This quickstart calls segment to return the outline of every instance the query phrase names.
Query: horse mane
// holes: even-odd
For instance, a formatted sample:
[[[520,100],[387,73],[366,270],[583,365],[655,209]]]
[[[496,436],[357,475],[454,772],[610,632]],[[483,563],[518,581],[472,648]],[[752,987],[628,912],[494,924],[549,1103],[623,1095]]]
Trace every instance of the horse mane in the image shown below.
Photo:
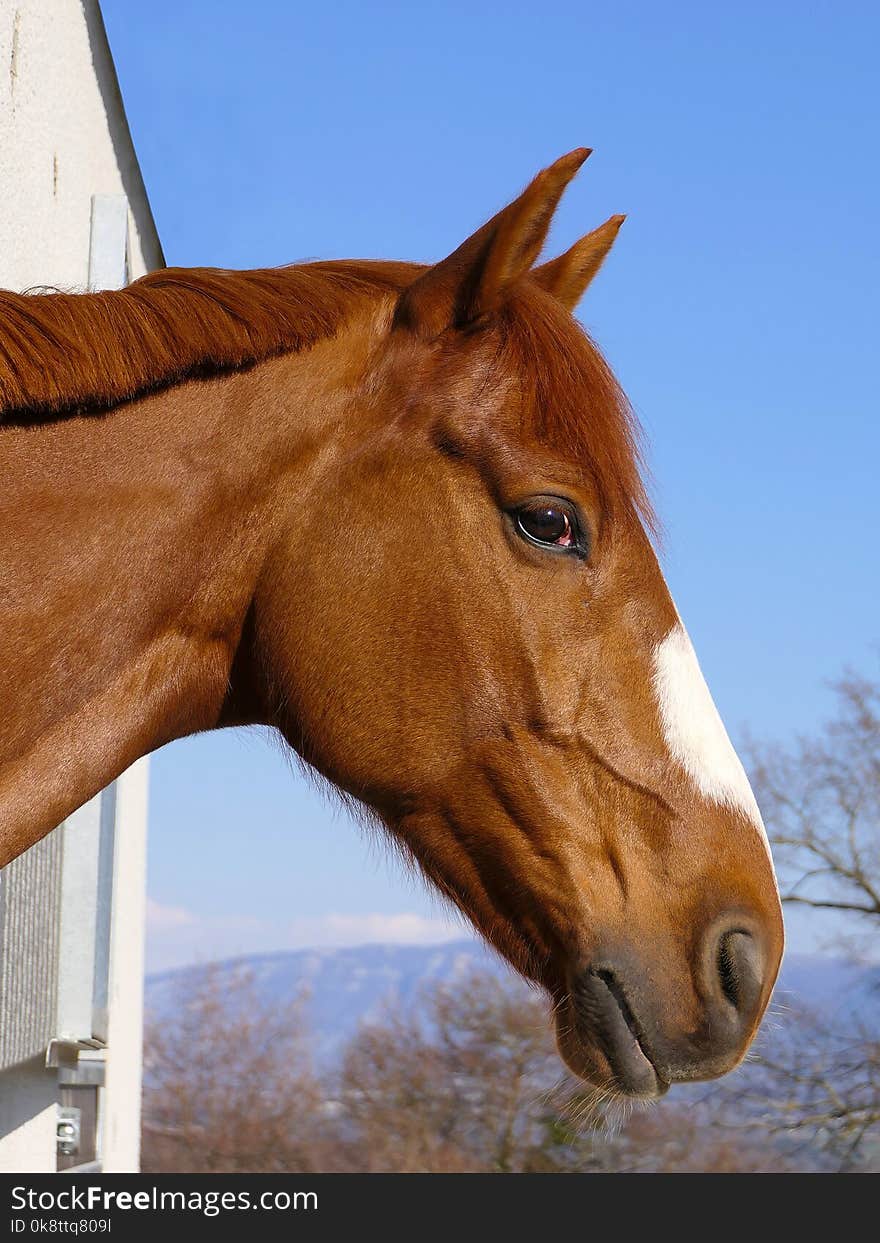
[[[337,261],[249,271],[168,268],[154,271],[120,290],[88,293],[0,291],[0,423],[32,423],[63,416],[104,411],[116,405],[190,379],[243,369],[276,355],[303,350],[334,334],[358,301],[384,290],[398,292],[418,274],[418,265],[391,262]]]
[[[318,262],[271,269],[236,271],[205,268],[156,270],[120,290],[77,294],[54,291],[19,294],[0,290],[0,424],[29,425],[53,419],[95,413],[185,381],[245,369],[271,357],[303,350],[335,334],[357,306],[383,292],[397,294],[423,270],[421,265],[390,261],[351,260]],[[657,529],[642,477],[639,428],[628,401],[598,349],[571,316],[561,316],[553,299],[531,281],[522,281],[501,321],[502,352],[523,378],[525,433],[589,465],[607,502],[641,516],[650,529]]]
[[[597,345],[577,320],[570,316],[560,316],[554,298],[530,280],[521,283],[508,303],[503,328],[503,348],[508,366],[521,378],[523,433],[563,456],[587,465],[605,505],[617,513],[638,518],[657,539],[661,529],[645,482],[647,471],[644,460],[642,429],[629,400]]]

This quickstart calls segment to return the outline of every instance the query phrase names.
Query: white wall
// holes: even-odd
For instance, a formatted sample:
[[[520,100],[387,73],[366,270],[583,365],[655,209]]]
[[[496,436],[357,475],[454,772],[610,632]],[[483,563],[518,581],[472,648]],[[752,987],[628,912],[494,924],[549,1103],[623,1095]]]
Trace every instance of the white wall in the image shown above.
[[[110,1173],[138,1171],[140,1159],[143,1024],[144,939],[145,933],[148,766],[146,758],[133,765],[116,783],[116,835],[109,982],[108,1026],[105,1088],[103,1092],[100,1147],[103,1171]]]
[[[127,126],[96,0],[0,0],[0,286],[19,291],[42,283],[76,290],[86,288],[91,195],[98,193],[127,194],[133,213],[130,257],[132,278],[164,263]]]
[[[0,1075],[0,1173],[50,1173],[56,1170],[57,1089],[54,1076],[45,1067],[42,1059],[34,1059]]]

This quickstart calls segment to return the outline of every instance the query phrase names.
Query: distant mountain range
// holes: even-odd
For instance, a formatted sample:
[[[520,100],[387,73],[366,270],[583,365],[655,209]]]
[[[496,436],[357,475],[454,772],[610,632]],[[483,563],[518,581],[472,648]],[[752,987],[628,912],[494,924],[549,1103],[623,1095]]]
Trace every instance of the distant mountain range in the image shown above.
[[[426,986],[452,983],[477,969],[516,980],[511,970],[483,944],[471,939],[438,946],[366,945],[351,948],[290,951],[248,956],[210,965],[181,968],[147,977],[146,988],[147,1011],[159,1016],[170,1013],[199,984],[208,970],[215,972],[221,983],[245,972],[262,1000],[275,1004],[291,1003],[306,992],[311,1030],[321,1062],[330,1063],[361,1024],[378,1021],[389,1002],[405,1009],[413,1004]],[[880,1027],[880,967],[846,959],[812,955],[792,955],[786,958],[773,1000],[776,1007],[806,1008],[825,1013],[837,1010],[875,1016]]]

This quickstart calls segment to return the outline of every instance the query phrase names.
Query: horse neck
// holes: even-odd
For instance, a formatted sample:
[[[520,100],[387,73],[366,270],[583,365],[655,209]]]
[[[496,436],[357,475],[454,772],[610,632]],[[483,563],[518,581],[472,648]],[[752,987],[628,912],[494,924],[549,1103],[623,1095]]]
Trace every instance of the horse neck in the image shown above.
[[[323,417],[320,372],[306,355],[285,357],[243,373],[172,389],[105,414],[0,431],[0,529],[0,703],[0,867],[23,851],[143,755],[169,740],[221,724],[232,664],[278,511],[272,490]],[[292,410],[300,426],[289,427]]]

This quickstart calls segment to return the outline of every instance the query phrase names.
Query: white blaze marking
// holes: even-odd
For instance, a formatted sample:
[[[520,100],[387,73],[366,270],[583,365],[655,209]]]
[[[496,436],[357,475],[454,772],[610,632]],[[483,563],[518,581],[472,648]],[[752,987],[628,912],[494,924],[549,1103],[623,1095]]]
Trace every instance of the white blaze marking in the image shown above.
[[[658,699],[663,733],[670,753],[686,772],[697,788],[707,799],[740,810],[756,825],[766,840],[766,834],[756,801],[742,764],[731,743],[704,678],[693,647],[684,627],[679,623],[672,628],[655,650],[654,684]]]

